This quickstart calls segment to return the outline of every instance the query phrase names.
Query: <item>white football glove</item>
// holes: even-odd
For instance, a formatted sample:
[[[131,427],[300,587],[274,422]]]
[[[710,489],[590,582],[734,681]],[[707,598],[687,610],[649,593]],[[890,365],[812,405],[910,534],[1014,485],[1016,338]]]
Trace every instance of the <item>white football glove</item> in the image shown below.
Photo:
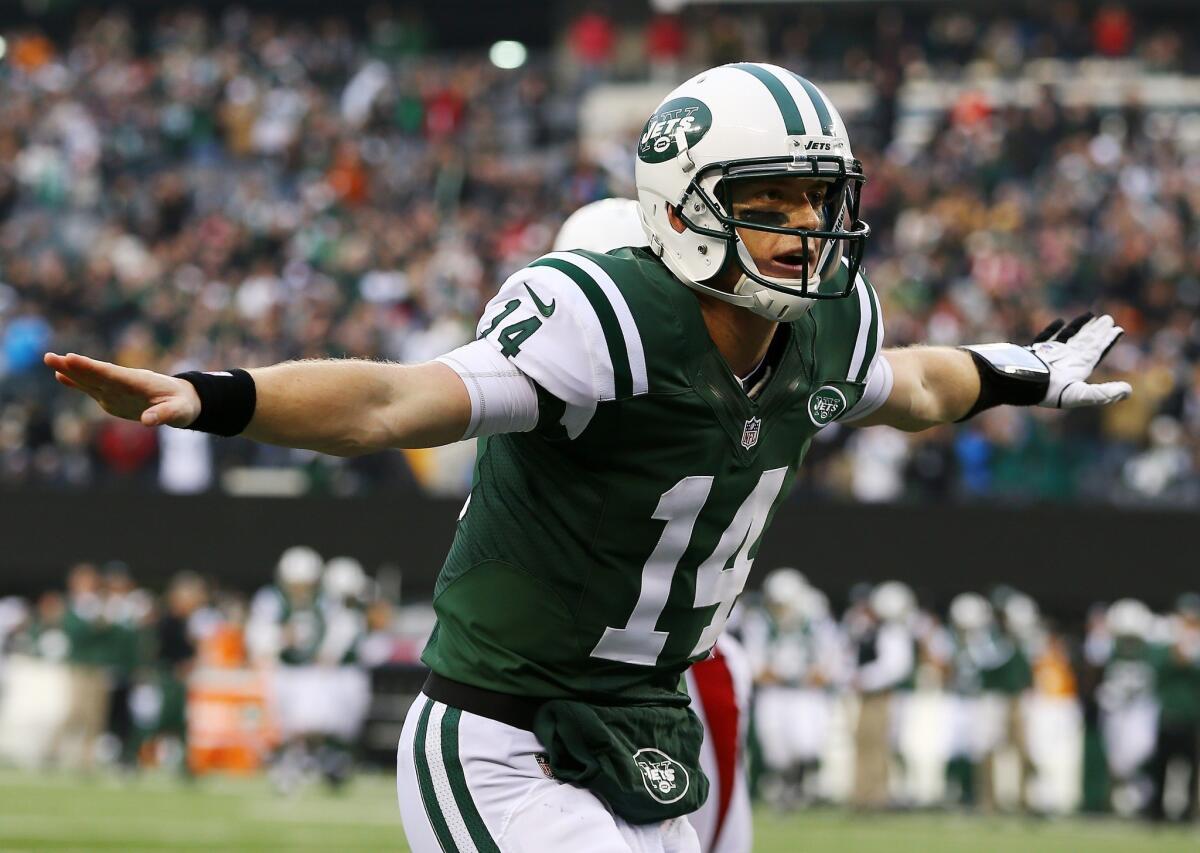
[[[1111,404],[1127,398],[1132,394],[1131,384],[1124,382],[1088,383],[1087,379],[1124,331],[1109,314],[1096,317],[1089,313],[1078,317],[1065,326],[1061,319],[1054,321],[1035,340],[1029,349],[1047,365],[1050,371],[1049,386],[1045,397],[1039,405],[1050,408],[1076,408]]]

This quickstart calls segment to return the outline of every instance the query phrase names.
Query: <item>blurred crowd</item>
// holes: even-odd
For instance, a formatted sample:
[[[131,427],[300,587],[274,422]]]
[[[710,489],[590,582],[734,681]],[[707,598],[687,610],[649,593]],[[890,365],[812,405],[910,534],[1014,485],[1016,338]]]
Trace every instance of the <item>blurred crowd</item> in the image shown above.
[[[1127,599],[1094,607],[1081,634],[1046,619],[1032,598],[1011,588],[956,595],[944,610],[920,606],[912,590],[898,581],[855,587],[841,616],[831,610],[828,598],[795,569],[779,568],[766,575],[759,604],[746,604],[734,632],[740,636],[755,676],[753,726],[761,770],[757,789],[779,809],[832,801],[864,808],[949,806],[1055,815],[1080,810],[1162,819],[1195,819],[1200,795],[1200,594],[1182,594],[1171,613],[1154,614],[1143,602]]]
[[[1133,598],[1094,605],[1079,624],[1056,622],[1028,596],[1007,586],[928,602],[900,581],[855,585],[840,611],[795,568],[773,569],[733,612],[722,650],[744,657],[754,682],[749,728],[752,790],[772,807],[785,810],[832,803],[867,809],[942,807],[1055,815],[1081,811],[1178,820],[1195,818],[1200,781],[1200,594],[1182,593],[1169,611],[1157,613]],[[295,545],[279,556],[273,581],[249,598],[183,572],[158,596],[138,586],[124,563],[72,567],[64,591],[47,591],[34,602],[0,598],[0,762],[35,768],[174,768],[184,773],[264,771],[281,793],[318,781],[339,787],[365,759],[390,766],[403,715],[425,676],[417,658],[435,622],[427,601],[396,607],[398,582],[382,572],[372,579],[351,556],[325,560],[311,548]]]
[[[469,340],[481,307],[506,275],[546,250],[568,212],[599,197],[630,193],[631,164],[589,161],[577,139],[578,105],[589,87],[611,80],[661,80],[665,88],[702,66],[749,57],[777,60],[818,80],[869,82],[873,105],[850,116],[852,138],[869,176],[862,207],[874,230],[865,264],[883,299],[889,344],[1027,340],[1055,317],[1088,308],[1111,312],[1129,333],[1108,358],[1109,371],[1134,380],[1135,397],[1110,411],[1066,415],[997,409],[964,427],[908,436],[886,430],[825,430],[801,478],[801,494],[872,501],[925,499],[1084,500],[1200,505],[1200,256],[1194,221],[1200,208],[1200,152],[1189,146],[1183,114],[1143,105],[1133,89],[1118,110],[1079,106],[1047,83],[1032,106],[1001,105],[974,91],[935,115],[929,138],[897,142],[905,81],[962,78],[964,70],[1019,78],[1033,60],[1111,59],[1129,74],[1195,73],[1197,43],[1161,12],[1133,17],[1125,7],[1065,1],[1017,14],[805,12],[717,7],[619,24],[603,11],[587,11],[566,21],[557,53],[505,71],[478,55],[444,53],[420,15],[375,7],[363,21],[288,19],[234,9],[216,16],[179,10],[136,22],[119,12],[80,16],[70,38],[52,40],[31,27],[6,33],[8,53],[0,64],[0,484],[77,488],[128,484],[186,494],[222,487],[222,472],[251,466],[302,471],[305,488],[360,493],[412,485],[464,491],[471,466],[461,455],[388,454],[348,461],[104,419],[93,405],[57,387],[39,361],[45,349],[80,352],[169,372],[341,355],[417,362]]]
[[[1025,73],[1026,64],[1041,60],[1132,59],[1150,71],[1200,71],[1200,58],[1179,25],[1189,23],[1186,4],[1134,9],[1122,3],[1069,0],[1041,3],[1026,0],[991,9],[965,9],[937,2],[886,5],[815,3],[798,10],[761,4],[751,12],[737,3],[706,4],[679,14],[661,13],[644,20],[626,14],[619,19],[599,4],[573,18],[564,34],[576,65],[602,77],[639,78],[647,75],[675,77],[683,70],[768,56],[788,68],[801,68],[814,80],[869,80],[886,90],[905,76],[959,78],[966,67],[1015,77]]]

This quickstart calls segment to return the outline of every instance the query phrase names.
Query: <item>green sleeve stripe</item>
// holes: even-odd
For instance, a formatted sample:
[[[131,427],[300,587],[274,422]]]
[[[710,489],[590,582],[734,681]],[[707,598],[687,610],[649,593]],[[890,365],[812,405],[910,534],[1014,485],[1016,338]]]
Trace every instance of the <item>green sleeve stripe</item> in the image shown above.
[[[879,323],[878,322],[878,310],[872,289],[864,280],[859,279],[858,287],[865,293],[869,316],[864,357],[856,378],[857,382],[865,382],[876,353]]]
[[[824,99],[818,89],[807,79],[793,72],[792,75],[804,89],[811,100],[815,109],[824,135],[829,136],[834,135],[834,126],[832,116]]]
[[[874,348],[871,352],[872,360],[882,351],[884,342],[884,329],[881,305],[877,291],[868,284],[875,312],[875,338],[872,343]]]
[[[549,267],[569,277],[583,292],[595,312],[603,330],[614,374],[615,394],[618,399],[632,395],[633,385],[629,356],[621,326],[617,316],[600,286],[590,276],[577,266],[555,258],[542,258],[532,263],[529,267]]]
[[[459,742],[458,733],[462,710],[448,706],[441,721],[441,747],[443,761],[452,792],[462,818],[479,853],[500,853],[499,848],[488,831],[472,798],[459,757]]]
[[[622,332],[628,356],[632,378],[632,392],[635,396],[649,392],[649,384],[645,352],[639,328],[624,294],[614,278],[599,261],[599,256],[594,257],[583,251],[568,251],[549,254],[545,257],[563,260],[581,269],[599,285],[618,319]]]
[[[860,381],[859,377],[864,374],[870,363],[870,355],[869,344],[874,333],[873,326],[874,305],[870,297],[869,288],[860,275],[856,280],[852,293],[846,300],[853,299],[857,304],[857,327],[854,342],[846,372],[847,381],[853,382]]]
[[[783,119],[787,135],[803,135],[807,132],[800,112],[792,95],[778,78],[760,65],[753,63],[736,63],[728,66],[748,73],[759,80],[768,90],[774,99]]]
[[[418,784],[425,810],[438,841],[445,853],[460,853],[438,802],[429,767],[426,749],[429,719],[433,706],[433,700],[425,699],[426,704],[421,712],[414,741],[414,760],[418,780]]]

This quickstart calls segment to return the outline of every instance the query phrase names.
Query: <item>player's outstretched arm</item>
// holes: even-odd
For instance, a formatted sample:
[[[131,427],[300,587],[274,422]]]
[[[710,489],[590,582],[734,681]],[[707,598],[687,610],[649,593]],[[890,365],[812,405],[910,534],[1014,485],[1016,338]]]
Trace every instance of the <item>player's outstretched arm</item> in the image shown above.
[[[853,423],[857,426],[888,425],[914,432],[940,424],[964,420],[995,405],[1037,405],[1050,408],[1073,408],[1106,405],[1128,398],[1133,390],[1126,382],[1093,383],[1088,381],[1094,369],[1124,332],[1108,315],[1097,317],[1087,313],[1066,324],[1057,319],[1027,347],[1009,343],[978,345],[960,348],[928,347],[888,350],[882,354],[892,368],[893,385],[887,400],[874,412]]]
[[[969,355],[963,351],[947,347],[914,347],[899,349],[886,349],[878,356],[887,360],[894,378],[891,390],[886,400],[876,411],[851,423],[856,427],[885,425],[908,431],[919,431],[941,424],[956,421],[966,414],[980,394],[980,377]]]
[[[465,432],[471,416],[471,402],[462,380],[450,367],[436,362],[410,366],[355,360],[294,361],[247,372],[251,383],[226,373],[193,375],[201,384],[148,370],[127,368],[75,354],[48,353],[44,358],[60,383],[90,395],[108,414],[154,426],[192,427],[227,435],[234,432],[220,428],[234,421],[236,433],[261,442],[347,456],[400,447],[427,447],[457,442]],[[230,391],[221,387],[227,379]]]

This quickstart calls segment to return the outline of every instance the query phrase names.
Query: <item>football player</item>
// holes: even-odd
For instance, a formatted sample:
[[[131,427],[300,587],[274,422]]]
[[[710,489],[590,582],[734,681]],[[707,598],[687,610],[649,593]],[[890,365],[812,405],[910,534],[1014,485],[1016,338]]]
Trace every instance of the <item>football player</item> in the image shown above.
[[[279,733],[280,743],[272,756],[269,774],[273,785],[283,794],[293,791],[315,763],[311,749],[315,736],[314,713],[326,700],[327,691],[315,663],[326,634],[325,612],[320,603],[319,590],[324,564],[320,555],[307,545],[288,547],[281,555],[276,566],[276,582],[260,589],[252,600],[246,631],[247,650],[252,661],[261,668],[267,680],[271,712]]]
[[[347,781],[351,771],[353,747],[358,742],[370,705],[370,678],[358,655],[367,630],[365,608],[370,581],[359,561],[351,557],[339,556],[327,561],[322,579],[321,607],[326,629],[316,656],[325,693],[320,705],[324,713],[316,730],[324,736],[316,757],[324,779],[334,788]]]
[[[790,809],[815,797],[818,768],[828,746],[833,703],[829,688],[837,682],[839,661],[845,656],[824,595],[811,586],[796,568],[775,568],[763,579],[763,606],[747,616],[743,634],[757,688],[754,712],[755,728],[766,771],[762,789],[768,801],[780,809]]]
[[[959,803],[971,805],[978,804],[990,812],[996,808],[993,779],[994,756],[1004,744],[1007,707],[997,688],[1004,671],[1016,653],[1014,646],[999,632],[991,603],[980,594],[964,591],[951,600],[949,614],[950,667],[949,683],[954,699],[954,735],[948,772],[957,782]]]
[[[764,531],[818,430],[849,418],[913,430],[960,420],[1000,403],[1065,407],[1111,403],[1131,393],[1125,383],[1089,384],[1088,375],[1121,332],[1108,316],[1055,325],[1033,349],[1013,344],[903,349],[881,354],[883,324],[877,296],[860,269],[869,229],[858,214],[863,171],[836,108],[811,82],[775,65],[739,63],[706,70],[671,92],[650,117],[637,144],[636,184],[649,249],[550,253],[509,277],[483,313],[476,340],[430,363],[408,366],[352,360],[303,361],[265,368],[167,376],[71,355],[45,355],[60,382],[85,392],[116,416],[344,455],[480,438],[474,483],[434,592],[438,623],[422,657],[433,672],[408,717],[398,752],[398,787],[404,827],[413,850],[694,851],[699,842],[685,817],[706,799],[708,784],[699,767],[703,731],[678,683],[687,666],[709,654],[748,575]]]
[[[1088,649],[1092,663],[1104,667],[1097,693],[1100,713],[1100,724],[1111,783],[1113,808],[1121,815],[1128,816],[1146,807],[1152,788],[1146,772],[1158,734],[1159,707],[1157,703],[1152,639],[1156,616],[1142,601],[1126,598],[1114,602],[1107,610],[1104,627],[1107,637],[1089,637]]]

